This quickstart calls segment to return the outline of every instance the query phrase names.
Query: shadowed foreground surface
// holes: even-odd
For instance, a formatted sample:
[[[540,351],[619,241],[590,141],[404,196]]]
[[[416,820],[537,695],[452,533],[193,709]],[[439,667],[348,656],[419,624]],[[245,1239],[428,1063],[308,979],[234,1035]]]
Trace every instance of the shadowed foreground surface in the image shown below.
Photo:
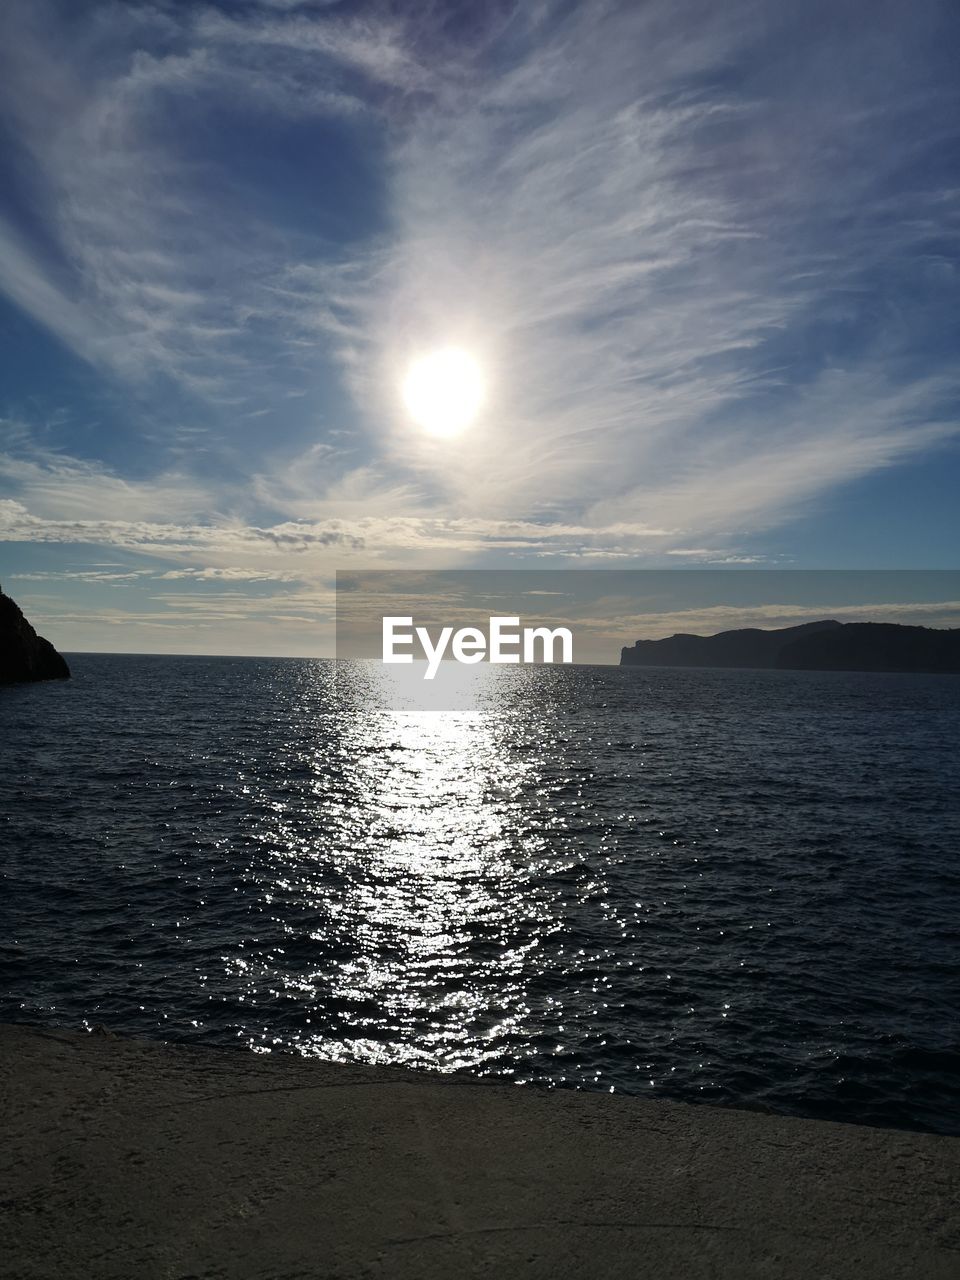
[[[516,1277],[905,1277],[955,1277],[960,1269],[960,1142],[956,1139],[576,1092],[546,1092],[449,1077],[117,1039],[112,1036],[1,1026],[0,1053],[3,1129],[0,1135],[0,1236],[6,1242],[0,1273],[7,1277]]]

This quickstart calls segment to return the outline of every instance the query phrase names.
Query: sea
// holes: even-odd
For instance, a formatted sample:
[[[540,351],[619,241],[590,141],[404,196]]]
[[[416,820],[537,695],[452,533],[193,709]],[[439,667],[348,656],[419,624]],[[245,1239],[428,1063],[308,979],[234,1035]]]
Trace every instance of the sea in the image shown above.
[[[373,666],[313,660],[72,654],[73,680],[0,688],[0,1019],[274,1053],[472,1073],[530,1087],[576,1088],[954,1134],[960,1133],[960,676],[568,666],[477,668],[477,695],[456,710],[399,709],[379,692]]]

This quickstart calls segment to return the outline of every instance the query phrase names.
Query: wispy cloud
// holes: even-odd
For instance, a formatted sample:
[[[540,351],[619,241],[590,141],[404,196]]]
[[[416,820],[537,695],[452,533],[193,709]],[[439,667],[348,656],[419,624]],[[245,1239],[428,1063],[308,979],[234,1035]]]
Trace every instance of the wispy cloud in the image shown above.
[[[29,443],[24,425],[0,419],[0,427],[13,447],[0,453],[0,482],[23,501],[7,500],[4,505],[7,526],[17,511],[24,518],[36,520],[39,528],[48,520],[54,525],[67,525],[73,521],[103,523],[106,511],[114,522],[171,522],[212,510],[216,501],[209,486],[184,473],[167,472],[146,479],[122,476],[98,462],[81,459]]]
[[[385,61],[390,48],[377,33],[332,21],[323,64],[303,48],[285,59],[257,55],[257,31],[265,39],[269,29],[257,20],[241,26],[206,6],[186,6],[179,12],[164,5],[113,6],[71,14],[54,0],[13,1],[0,18],[0,103],[27,163],[20,166],[36,220],[30,238],[0,221],[0,287],[83,358],[137,380],[161,372],[202,397],[240,388],[269,365],[255,351],[265,335],[252,324],[261,285],[285,266],[290,236],[243,209],[242,173],[203,146],[204,132],[188,126],[217,110],[301,118],[336,116],[366,110],[363,100],[342,88],[344,58],[361,62],[366,44]]]
[[[46,582],[58,581],[62,582],[103,584],[128,583],[143,584],[145,580],[160,581],[235,582],[300,582],[298,575],[281,570],[254,569],[235,566],[219,567],[206,566],[161,571],[157,569],[140,569],[128,571],[106,571],[101,569],[22,572],[10,574],[10,578],[15,581]]]
[[[960,104],[939,26],[950,18],[933,0],[911,16],[885,5],[853,22],[825,3],[805,25],[785,7],[658,0],[648,4],[412,6],[298,3],[81,5],[59,0],[9,0],[0,14],[0,110],[15,146],[0,153],[14,196],[0,214],[0,292],[91,367],[124,409],[108,432],[46,431],[43,446],[6,421],[0,539],[21,542],[110,546],[225,589],[233,572],[261,582],[322,581],[336,563],[637,563],[668,555],[693,564],[758,564],[763,534],[824,506],[842,487],[951,446],[957,436],[958,363],[943,334],[957,304],[960,187],[944,159]],[[490,381],[483,419],[451,448],[415,433],[402,415],[397,388],[412,355],[450,341],[472,349]]]
[[[544,30],[515,32],[513,63],[499,77],[485,77],[472,58],[401,135],[393,166],[394,235],[368,259],[297,269],[307,319],[338,344],[350,384],[397,465],[416,475],[457,511],[529,515],[560,508],[603,526],[614,516],[703,533],[780,523],[832,489],[941,443],[956,432],[957,373],[947,353],[932,370],[902,313],[885,322],[875,305],[892,270],[907,270],[928,249],[933,213],[957,233],[956,191],[890,186],[891,174],[915,161],[916,138],[897,143],[888,130],[915,110],[909,64],[873,38],[876,72],[837,81],[815,44],[795,51],[810,80],[802,132],[792,122],[801,73],[792,66],[785,100],[758,76],[722,90],[720,69],[757,39],[742,13],[725,6],[582,8]],[[491,371],[491,397],[484,427],[458,446],[455,460],[411,433],[398,415],[394,389],[410,353],[452,337],[482,353]],[[325,299],[311,314],[306,298]]]
[[[612,538],[636,547],[651,545],[663,532],[638,525],[620,524],[604,527],[555,523],[541,524],[520,521],[416,517],[336,519],[323,523],[289,521],[263,527],[225,521],[218,524],[180,524],[139,520],[49,519],[33,516],[21,502],[0,499],[0,541],[113,546],[126,550],[169,557],[185,555],[299,557],[335,547],[340,562],[352,552],[364,554],[361,558],[390,558],[389,552],[420,552],[432,560],[445,555],[472,555],[492,550],[572,557],[595,550],[602,555],[609,554]],[[322,560],[314,566],[315,571],[329,573],[330,561]]]

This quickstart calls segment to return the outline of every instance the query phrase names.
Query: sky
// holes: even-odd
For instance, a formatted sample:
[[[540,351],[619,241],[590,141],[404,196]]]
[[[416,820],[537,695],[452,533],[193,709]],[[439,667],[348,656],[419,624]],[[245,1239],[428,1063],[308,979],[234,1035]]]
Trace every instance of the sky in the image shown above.
[[[0,583],[61,650],[323,655],[332,652],[335,571],[410,569],[769,568],[956,569],[960,470],[960,76],[960,9],[953,0],[563,2],[363,4],[228,0],[5,0],[0,9]],[[447,440],[423,432],[401,394],[412,361],[452,346],[468,353],[483,373],[484,403],[466,430]]]
[[[537,570],[341,571],[337,577],[336,657],[383,660],[385,618],[400,619],[389,628],[396,635],[412,636],[416,627],[425,629],[435,647],[444,629],[475,628],[489,644],[492,618],[501,618],[503,633],[515,635],[525,628],[566,628],[571,633],[573,663],[617,664],[622,649],[640,639],[658,639],[678,633],[708,635],[740,628],[780,629],[815,620],[886,623],[942,629],[960,627],[960,570],[808,570],[728,566],[725,570],[688,567],[680,568]],[[396,652],[422,654],[420,641],[396,646]],[[398,673],[412,678],[414,692],[424,678],[422,670]]]

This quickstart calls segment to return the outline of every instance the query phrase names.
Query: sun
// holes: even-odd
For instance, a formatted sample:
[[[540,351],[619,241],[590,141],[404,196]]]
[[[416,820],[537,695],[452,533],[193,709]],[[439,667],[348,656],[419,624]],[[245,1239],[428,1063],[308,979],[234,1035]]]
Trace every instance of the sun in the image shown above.
[[[447,438],[457,436],[474,421],[483,403],[485,390],[482,372],[475,358],[460,348],[448,347],[423,356],[412,363],[404,380],[402,390],[403,400],[410,417],[429,435]]]

